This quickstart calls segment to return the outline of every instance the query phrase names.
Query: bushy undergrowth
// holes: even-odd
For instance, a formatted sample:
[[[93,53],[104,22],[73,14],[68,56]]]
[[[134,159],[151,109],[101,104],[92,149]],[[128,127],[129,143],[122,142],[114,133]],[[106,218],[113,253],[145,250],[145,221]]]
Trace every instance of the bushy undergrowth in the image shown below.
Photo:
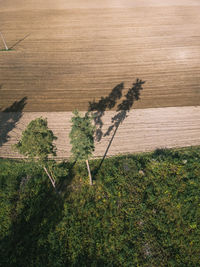
[[[200,244],[200,200],[200,147],[177,150],[158,150],[153,153],[115,157],[106,159],[98,171],[100,160],[91,161],[91,167],[95,181],[95,186],[88,186],[87,170],[84,164],[62,164],[68,169],[68,175],[60,178],[58,193],[55,192],[44,172],[35,165],[20,162],[5,160],[0,161],[1,204],[0,213],[0,223],[2,266],[199,266]]]

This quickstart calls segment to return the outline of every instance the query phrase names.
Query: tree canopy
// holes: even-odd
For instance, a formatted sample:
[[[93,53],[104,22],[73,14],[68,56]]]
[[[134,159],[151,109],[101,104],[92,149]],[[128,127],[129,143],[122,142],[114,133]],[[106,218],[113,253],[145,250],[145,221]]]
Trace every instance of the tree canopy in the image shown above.
[[[23,131],[21,140],[15,145],[15,146],[19,152],[25,156],[26,156],[31,159],[39,160],[43,161],[47,160],[49,155],[55,156],[56,154],[56,148],[54,144],[53,145],[53,141],[57,139],[57,138],[49,128],[48,129],[47,119],[41,118],[37,118],[29,123],[26,129]]]
[[[73,111],[74,116],[71,121],[72,122],[72,126],[71,131],[69,135],[70,139],[70,143],[72,144],[72,148],[71,151],[75,160],[88,160],[94,150],[95,146],[94,145],[94,132],[95,128],[92,124],[92,119],[88,112],[82,118],[81,116],[77,110]]]
[[[53,141],[57,139],[57,138],[53,133],[48,127],[47,123],[47,119],[41,118],[37,118],[29,123],[27,127],[22,133],[22,137],[20,141],[15,145],[16,149],[22,154],[32,160],[37,161],[41,164],[44,170],[48,176],[54,188],[55,188],[55,180],[51,172],[49,172],[46,166],[45,167],[49,155],[56,156],[56,148],[54,144],[53,145]]]

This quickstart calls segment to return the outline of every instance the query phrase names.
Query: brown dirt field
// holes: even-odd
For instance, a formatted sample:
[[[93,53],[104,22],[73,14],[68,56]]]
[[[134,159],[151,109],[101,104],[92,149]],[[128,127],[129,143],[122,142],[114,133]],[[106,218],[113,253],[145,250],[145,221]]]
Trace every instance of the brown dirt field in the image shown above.
[[[10,106],[15,101],[27,96],[27,104],[23,111],[70,111],[74,109],[87,110],[89,101],[108,95],[114,86],[122,82],[126,83],[124,88],[129,88],[136,78],[146,81],[140,100],[133,107],[138,108],[146,108],[176,106],[191,106],[200,105],[200,0],[168,0],[164,1],[154,0],[88,1],[74,1],[54,0],[40,1],[10,0],[4,1],[0,0],[0,30],[4,35],[9,47],[13,47],[13,51],[5,52],[0,50],[0,109]],[[4,48],[2,42],[0,42],[0,49]]]
[[[132,110],[128,113],[128,117],[124,121],[119,127],[115,135],[107,155],[109,156],[113,155],[146,151],[150,151],[159,148],[182,147],[200,145],[200,107],[170,107],[166,108],[160,108],[140,109]],[[12,113],[0,113],[0,121],[3,122],[3,120],[7,130],[5,134],[8,138],[7,142],[3,143],[0,149],[0,157],[17,158],[21,156],[12,150],[11,145],[17,142],[21,136],[22,131],[30,121],[40,116],[48,118],[48,126],[58,138],[56,142],[58,153],[57,151],[58,158],[68,158],[70,155],[70,151],[71,147],[69,143],[70,120],[72,113],[70,112],[26,112],[22,114]],[[96,157],[103,156],[113,135],[112,131],[109,136],[103,137],[100,142],[96,142],[96,149],[94,155]],[[102,131],[105,133],[111,124],[111,118],[117,113],[113,111],[108,112],[102,117],[103,125]]]

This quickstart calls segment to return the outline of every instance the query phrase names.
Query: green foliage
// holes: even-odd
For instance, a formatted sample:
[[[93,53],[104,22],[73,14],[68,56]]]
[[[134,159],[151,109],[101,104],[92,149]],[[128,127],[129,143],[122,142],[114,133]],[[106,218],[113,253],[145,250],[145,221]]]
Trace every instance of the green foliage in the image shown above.
[[[48,119],[38,118],[30,122],[26,129],[23,131],[21,140],[15,145],[15,146],[19,152],[25,156],[26,156],[31,159],[43,161],[47,160],[49,155],[55,156],[56,154],[56,149],[54,143],[53,145],[53,141],[57,139],[54,135],[52,131],[48,129],[47,120]]]
[[[4,160],[0,160],[0,191],[1,195],[0,218],[0,236],[1,266],[46,266],[46,256],[48,253],[48,234],[55,226],[61,218],[63,206],[63,200],[52,188],[46,179],[46,174],[38,166],[38,164]]]
[[[0,49],[0,51],[13,51],[13,49],[9,48],[7,49],[3,48],[5,49]]]
[[[91,187],[80,181],[88,174],[82,162],[75,164],[73,168],[66,165],[69,170],[70,181],[63,198],[56,194],[46,181],[44,173],[34,164],[11,161],[0,161],[0,175],[1,193],[3,204],[0,209],[0,216],[1,242],[0,246],[3,266],[78,266],[179,266],[199,266],[200,244],[200,203],[199,199],[200,191],[200,147],[177,150],[158,150],[153,153],[122,156],[105,159],[104,163],[96,176],[95,186]],[[100,160],[91,161],[92,169],[98,168]],[[65,165],[61,164],[56,167],[63,169]],[[24,184],[22,177],[26,178]],[[27,176],[32,178],[27,180]]]
[[[71,141],[69,142],[73,145],[71,151],[75,160],[86,160],[91,156],[93,151],[94,151],[94,126],[93,126],[91,121],[92,119],[88,113],[85,114],[82,118],[77,110],[73,112],[74,116],[71,121],[72,123],[72,127],[71,131],[69,135]]]
[[[1,238],[2,238],[8,234],[11,223],[11,217],[15,215],[13,210],[15,205],[15,201],[17,197],[16,189],[19,187],[20,177],[23,174],[16,168],[16,164],[13,162],[0,160],[0,203],[1,201],[0,210],[0,220],[1,224],[0,229],[0,234]]]

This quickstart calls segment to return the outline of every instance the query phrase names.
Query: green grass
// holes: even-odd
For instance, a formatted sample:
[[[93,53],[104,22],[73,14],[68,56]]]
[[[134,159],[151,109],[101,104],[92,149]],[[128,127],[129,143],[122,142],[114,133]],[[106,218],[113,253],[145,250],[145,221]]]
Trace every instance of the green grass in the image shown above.
[[[157,150],[152,153],[120,156],[106,159],[101,168],[95,175],[95,185],[90,187],[85,163],[60,163],[56,171],[59,175],[57,182],[60,194],[54,191],[44,172],[37,165],[25,163],[20,161],[0,160],[1,206],[0,211],[1,247],[2,262],[3,266],[182,266],[198,266],[200,251],[200,222],[200,147],[183,149],[173,150]],[[95,160],[90,162],[93,175],[99,166],[100,160]],[[64,173],[64,168],[68,169],[68,174]]]
[[[10,48],[8,49],[0,49],[1,53],[3,51],[11,51],[15,50]]]

